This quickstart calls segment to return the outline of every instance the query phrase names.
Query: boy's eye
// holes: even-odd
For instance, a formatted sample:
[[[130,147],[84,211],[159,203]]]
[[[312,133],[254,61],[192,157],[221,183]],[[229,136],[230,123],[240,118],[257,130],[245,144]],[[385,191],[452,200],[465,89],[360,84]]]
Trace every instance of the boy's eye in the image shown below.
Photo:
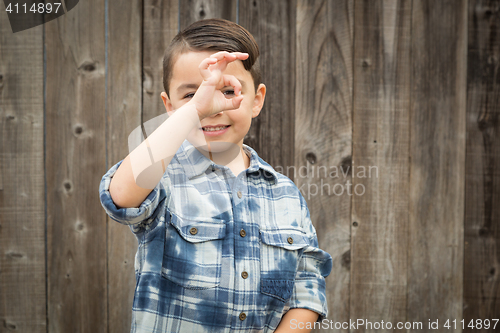
[[[194,93],[190,93],[186,95],[185,94],[184,98],[192,98],[194,95]]]
[[[234,90],[226,90],[228,91],[224,91],[223,94],[226,95],[234,95]]]

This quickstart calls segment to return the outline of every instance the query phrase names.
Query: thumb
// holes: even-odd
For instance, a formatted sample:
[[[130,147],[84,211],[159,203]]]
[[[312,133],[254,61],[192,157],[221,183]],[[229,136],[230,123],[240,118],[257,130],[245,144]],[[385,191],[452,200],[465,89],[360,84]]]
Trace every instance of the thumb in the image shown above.
[[[243,96],[241,95],[234,97],[229,101],[232,103],[233,109],[238,109],[240,106],[243,99]]]
[[[237,96],[230,99],[225,99],[225,101],[223,103],[222,110],[220,111],[224,111],[233,110],[239,108],[243,99],[243,96],[239,95],[241,96]]]

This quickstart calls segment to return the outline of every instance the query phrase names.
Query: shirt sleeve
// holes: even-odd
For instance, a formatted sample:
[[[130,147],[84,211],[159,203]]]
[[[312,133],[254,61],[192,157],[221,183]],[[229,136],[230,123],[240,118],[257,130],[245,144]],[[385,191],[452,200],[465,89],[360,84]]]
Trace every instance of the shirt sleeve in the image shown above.
[[[144,227],[154,220],[149,218],[153,216],[159,205],[166,197],[165,183],[167,178],[167,172],[163,177],[156,187],[152,190],[138,208],[118,208],[113,201],[109,191],[109,186],[112,178],[123,161],[122,160],[109,169],[109,170],[102,178],[100,183],[99,190],[101,204],[108,215],[114,220],[122,224],[129,225],[133,232],[139,231],[139,226]]]
[[[318,247],[318,241],[315,229],[310,219],[309,211],[305,200],[299,191],[302,214],[302,226],[309,238],[309,244],[304,250],[298,266],[293,292],[288,304],[290,308],[305,308],[316,312],[320,315],[317,321],[321,321],[326,317],[328,313],[325,278],[330,274],[332,267],[332,258],[329,253],[322,250]]]

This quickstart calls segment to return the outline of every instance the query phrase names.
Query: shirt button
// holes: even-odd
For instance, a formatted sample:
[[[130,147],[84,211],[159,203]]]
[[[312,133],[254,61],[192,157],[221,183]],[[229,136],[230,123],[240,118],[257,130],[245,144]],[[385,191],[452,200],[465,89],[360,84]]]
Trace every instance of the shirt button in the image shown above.
[[[292,237],[288,237],[287,241],[288,241],[289,244],[293,244],[293,238]]]
[[[242,321],[246,319],[246,314],[243,312],[241,312],[239,316],[239,319]]]
[[[241,274],[241,275],[243,279],[247,279],[248,277],[248,273],[245,271],[244,270]]]
[[[241,198],[242,196],[242,195],[241,191],[238,191],[237,194],[238,198]]]
[[[240,230],[240,235],[241,237],[245,237],[246,235],[246,231],[243,229]]]
[[[198,231],[196,227],[192,227],[191,229],[190,227],[190,233],[193,235],[197,234],[197,230]]]

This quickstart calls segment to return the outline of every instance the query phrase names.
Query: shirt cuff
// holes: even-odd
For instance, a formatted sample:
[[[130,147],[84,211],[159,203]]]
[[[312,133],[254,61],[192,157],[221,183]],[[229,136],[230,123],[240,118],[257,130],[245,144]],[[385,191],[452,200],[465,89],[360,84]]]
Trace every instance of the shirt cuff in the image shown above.
[[[123,159],[116,164],[102,177],[99,188],[100,200],[101,204],[108,215],[114,220],[122,224],[131,225],[137,224],[149,218],[157,208],[161,198],[160,199],[162,193],[165,197],[165,190],[161,191],[162,187],[161,180],[146,198],[140,206],[136,208],[118,208],[113,201],[109,191],[109,186],[112,178],[123,161]]]
[[[291,308],[302,308],[317,312],[319,316],[317,321],[322,321],[328,314],[328,310],[326,298],[326,284],[323,276],[308,272],[299,272],[295,281],[292,297],[287,304]]]

